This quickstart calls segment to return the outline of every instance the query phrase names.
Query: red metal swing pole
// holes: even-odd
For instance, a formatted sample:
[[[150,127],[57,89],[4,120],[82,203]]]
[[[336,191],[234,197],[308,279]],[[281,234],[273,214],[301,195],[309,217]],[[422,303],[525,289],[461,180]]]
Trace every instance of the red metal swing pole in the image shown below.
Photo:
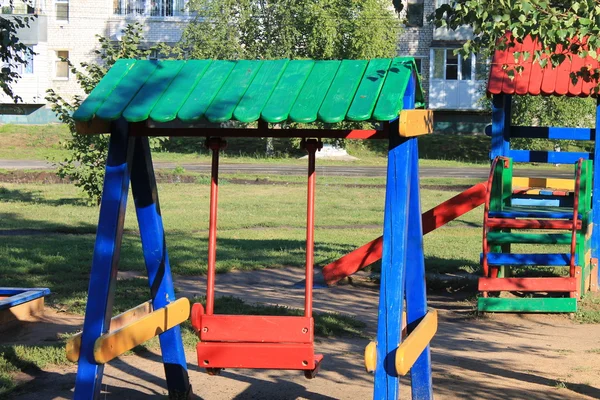
[[[217,225],[218,195],[218,183],[219,151],[225,147],[226,142],[219,138],[208,138],[205,145],[212,151],[211,182],[210,199],[209,233],[208,238],[208,257],[207,280],[206,309],[205,311],[207,315],[212,315],[214,311],[214,292],[216,264],[216,247]]]
[[[305,300],[304,313],[305,317],[312,317],[313,280],[314,270],[314,209],[316,181],[315,162],[315,154],[317,150],[321,148],[322,144],[319,140],[313,139],[302,141],[302,144],[308,153],[308,173],[307,208],[306,246],[306,259],[305,282]]]

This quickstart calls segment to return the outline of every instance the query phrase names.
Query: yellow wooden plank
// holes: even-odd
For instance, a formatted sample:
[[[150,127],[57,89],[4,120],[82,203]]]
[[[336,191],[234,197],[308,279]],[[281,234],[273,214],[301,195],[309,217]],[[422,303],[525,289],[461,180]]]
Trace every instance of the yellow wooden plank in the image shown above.
[[[94,357],[96,362],[100,364],[106,363],[131,349],[187,320],[190,314],[190,304],[188,298],[181,298],[163,308],[158,309],[147,315],[97,339],[94,348]]]
[[[0,310],[0,332],[7,330],[19,325],[23,321],[31,321],[35,316],[43,313],[44,309],[44,296],[12,307]]]
[[[109,332],[112,332],[152,312],[152,302],[149,300],[112,318],[110,323]],[[69,339],[66,344],[66,353],[67,359],[73,362],[77,362],[80,354],[81,338],[82,333],[78,333]]]
[[[377,342],[370,342],[365,349],[364,358],[365,368],[367,372],[374,372],[376,367],[377,354],[376,350]],[[402,322],[402,328],[401,335],[402,333],[402,338],[406,337],[407,331],[407,318],[406,313],[407,312],[403,311]]]
[[[526,194],[533,195],[539,195],[541,190],[542,189],[532,189],[527,191],[526,190]]]
[[[376,367],[377,354],[376,353],[377,351],[376,346],[376,342],[370,342],[365,348],[364,360],[365,364],[365,368],[367,372],[374,372]]]
[[[414,330],[413,330],[401,344],[396,352],[395,364],[397,373],[402,376],[407,374],[412,366],[430,342],[437,330],[438,323],[437,318],[437,311],[430,309]]]
[[[401,110],[399,118],[399,134],[403,137],[411,137],[433,133],[433,110],[411,109],[413,110]]]
[[[571,179],[549,178],[542,178],[520,177],[514,177],[512,180],[513,186],[522,187],[527,187],[546,188],[562,190],[569,191],[574,191],[575,186],[575,182]]]

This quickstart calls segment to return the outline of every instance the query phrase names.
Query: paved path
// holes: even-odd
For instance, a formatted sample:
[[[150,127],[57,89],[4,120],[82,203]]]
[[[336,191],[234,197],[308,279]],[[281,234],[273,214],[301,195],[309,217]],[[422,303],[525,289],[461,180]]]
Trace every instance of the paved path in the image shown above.
[[[261,164],[233,164],[221,163],[220,172],[225,174],[230,173],[285,175],[306,175],[306,167],[299,165]],[[486,179],[489,173],[489,168],[483,167],[421,167],[420,172],[421,177],[475,178]],[[386,175],[386,168],[382,166],[317,166],[317,174],[321,176],[375,177],[382,177]],[[26,160],[0,160],[0,169],[53,169],[52,165],[46,161]],[[572,178],[573,173],[569,170],[559,169],[550,170],[532,169],[521,169],[514,172],[518,176],[540,176],[558,178]],[[155,169],[173,169],[179,165],[187,171],[210,173],[210,163],[185,163],[155,162]]]

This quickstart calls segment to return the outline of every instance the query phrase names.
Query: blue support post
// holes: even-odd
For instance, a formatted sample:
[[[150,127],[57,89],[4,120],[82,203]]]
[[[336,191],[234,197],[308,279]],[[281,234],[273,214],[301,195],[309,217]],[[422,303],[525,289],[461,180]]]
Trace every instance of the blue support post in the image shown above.
[[[123,230],[129,183],[130,168],[133,150],[133,143],[134,139],[129,137],[128,126],[127,122],[122,119],[111,123],[111,134],[97,231],[90,277],[90,282],[83,329],[74,396],[75,400],[87,400],[99,398],[104,365],[96,364],[94,357],[94,346],[96,339],[108,331],[112,314],[113,301]]]
[[[140,137],[136,139],[131,176],[132,191],[135,204],[145,262],[148,275],[153,309],[162,308],[176,300],[159,203],[155,177],[151,159],[150,149],[147,137]],[[188,398],[191,393],[185,356],[182,340],[180,327],[176,326],[159,335],[162,356],[170,398]]]
[[[511,109],[511,95],[494,95],[492,99],[492,139],[490,157],[492,160],[499,156],[508,156],[510,148]]]
[[[423,247],[423,235],[420,198],[418,159],[418,147],[417,138],[409,140],[411,148],[411,155],[410,194],[409,203],[406,281],[405,280],[408,333],[417,325],[427,312],[427,306],[425,270]],[[433,400],[433,387],[432,382],[430,349],[428,345],[412,367],[410,372],[411,376],[412,398],[420,400]]]
[[[600,145],[596,139],[594,146],[593,175],[592,211],[592,223],[593,221],[591,244],[592,254],[592,258],[599,259],[600,243],[600,233],[599,235],[600,227]],[[596,100],[597,103],[596,108],[596,117],[595,128],[596,130],[600,129],[600,96]],[[600,268],[598,268],[598,277],[600,281]]]
[[[406,248],[408,236],[408,222],[410,175],[411,171],[411,147],[409,141],[401,140],[397,133],[397,121],[391,125],[390,142],[390,149],[388,155],[388,162],[384,222],[381,276],[378,315],[377,348],[377,360],[374,381],[374,400],[398,400],[399,386],[399,380],[395,368],[395,357],[396,351],[401,341],[401,324],[404,294],[404,289],[406,258]]]

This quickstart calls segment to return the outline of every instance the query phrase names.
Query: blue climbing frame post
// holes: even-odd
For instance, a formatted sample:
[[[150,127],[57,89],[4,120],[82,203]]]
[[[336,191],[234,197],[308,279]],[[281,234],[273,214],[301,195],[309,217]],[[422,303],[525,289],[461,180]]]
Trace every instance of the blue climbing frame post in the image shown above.
[[[75,400],[84,400],[95,399],[99,397],[104,365],[96,363],[94,357],[94,341],[109,330],[116,281],[129,184],[130,169],[133,150],[133,143],[134,139],[129,137],[127,121],[121,119],[111,124],[111,134],[97,231],[95,243],[81,344],[74,396]]]
[[[592,258],[596,260],[595,265],[599,257],[600,247],[600,167],[600,146],[599,142],[600,136],[598,133],[600,130],[600,96],[596,98],[596,116],[595,125],[596,139],[594,145],[593,174],[592,212],[592,222],[593,222],[591,243],[592,253]],[[600,267],[596,267],[598,271],[598,282],[600,282]]]
[[[155,176],[152,164],[148,137],[138,137],[136,141],[131,174],[132,191],[135,204],[143,251],[149,281],[152,304],[154,310],[164,307],[176,300],[167,249],[156,184]],[[188,398],[191,393],[180,327],[178,325],[162,333],[159,337],[168,390],[170,398]]]
[[[490,159],[492,160],[499,156],[503,156],[508,157],[510,149],[510,138],[511,116],[511,95],[494,95],[492,98],[492,133]]]

